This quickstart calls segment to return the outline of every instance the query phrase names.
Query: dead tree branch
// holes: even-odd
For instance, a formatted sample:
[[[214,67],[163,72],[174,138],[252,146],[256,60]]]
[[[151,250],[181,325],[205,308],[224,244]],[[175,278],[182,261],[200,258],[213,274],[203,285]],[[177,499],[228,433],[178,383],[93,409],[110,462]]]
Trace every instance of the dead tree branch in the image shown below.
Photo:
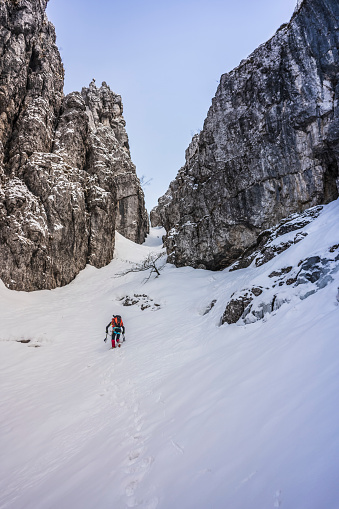
[[[151,277],[154,273],[156,278],[160,276],[160,272],[164,267],[166,263],[166,253],[163,252],[159,253],[150,252],[146,258],[140,262],[135,264],[121,272],[114,277],[122,277],[130,273],[138,272],[149,271],[149,275],[144,280],[146,283]]]

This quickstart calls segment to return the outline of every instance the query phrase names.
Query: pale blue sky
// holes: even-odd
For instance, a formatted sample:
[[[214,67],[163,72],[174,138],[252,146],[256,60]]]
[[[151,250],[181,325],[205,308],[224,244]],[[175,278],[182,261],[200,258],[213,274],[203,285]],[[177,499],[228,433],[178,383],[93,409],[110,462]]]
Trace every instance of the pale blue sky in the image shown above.
[[[47,11],[49,18],[56,26],[57,42],[65,68],[65,93],[80,89],[95,78],[98,87],[105,80],[113,91],[122,95],[127,132],[129,137],[132,159],[136,165],[139,177],[144,175],[153,181],[145,187],[146,205],[149,211],[157,202],[184,163],[184,154],[193,134],[201,128],[222,74],[233,69],[259,45],[271,37],[281,24],[290,20],[297,0],[172,0],[167,2],[158,0],[50,0]]]

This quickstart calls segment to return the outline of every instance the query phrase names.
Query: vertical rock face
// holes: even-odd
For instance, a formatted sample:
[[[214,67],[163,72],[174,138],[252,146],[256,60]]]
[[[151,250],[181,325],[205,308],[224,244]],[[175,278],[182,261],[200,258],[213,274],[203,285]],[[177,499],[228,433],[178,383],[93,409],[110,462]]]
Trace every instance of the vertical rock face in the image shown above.
[[[88,172],[99,176],[99,182],[103,185],[113,177],[112,183],[115,191],[116,207],[116,230],[129,239],[138,243],[143,242],[149,230],[148,216],[145,208],[143,192],[135,172],[135,167],[131,162],[128,138],[125,128],[125,121],[122,115],[123,107],[120,95],[114,94],[104,82],[99,90],[92,82],[89,88],[83,88],[81,94],[85,102],[87,115],[89,119],[91,148],[88,158]]]
[[[337,0],[306,0],[300,2],[290,22],[280,28],[271,40],[261,46],[235,69],[222,77],[200,135],[195,136],[186,153],[186,163],[151,213],[152,224],[165,226],[167,233],[166,243],[170,261],[179,266],[184,265],[214,269],[224,268],[240,256],[245,250],[254,245],[261,231],[279,222],[282,218],[315,205],[328,202],[338,197],[339,129],[339,55],[339,4]]]
[[[55,41],[54,27],[48,22],[45,12],[47,0],[6,0],[0,3],[0,251],[0,277],[8,287],[20,290],[51,288],[66,284],[88,263],[101,267],[113,258],[115,229],[134,242],[142,242],[148,230],[148,222],[143,193],[130,156],[121,100],[104,82],[98,89],[93,82],[80,93],[75,92],[63,97],[64,70]]]

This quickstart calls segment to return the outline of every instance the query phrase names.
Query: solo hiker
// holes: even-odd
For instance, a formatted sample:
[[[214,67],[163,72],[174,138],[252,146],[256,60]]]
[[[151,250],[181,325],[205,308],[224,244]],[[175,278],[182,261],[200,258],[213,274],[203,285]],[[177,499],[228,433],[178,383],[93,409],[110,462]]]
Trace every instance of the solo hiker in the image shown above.
[[[125,328],[122,319],[120,315],[113,315],[113,317],[109,324],[106,327],[106,337],[104,340],[106,343],[107,339],[108,330],[110,326],[112,327],[111,334],[112,344],[112,348],[116,348],[116,344],[119,348],[121,346],[120,341],[121,334],[123,334],[123,341],[125,341]]]

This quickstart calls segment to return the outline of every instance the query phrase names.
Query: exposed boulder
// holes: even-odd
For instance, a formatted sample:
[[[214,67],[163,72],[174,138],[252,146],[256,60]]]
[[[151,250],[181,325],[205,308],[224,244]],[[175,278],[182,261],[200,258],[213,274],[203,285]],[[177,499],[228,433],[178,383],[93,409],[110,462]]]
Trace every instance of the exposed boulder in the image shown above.
[[[163,225],[167,230],[166,244],[169,261],[179,266],[188,265],[216,270],[224,268],[256,246],[261,233],[292,213],[299,213],[313,206],[331,201],[338,197],[339,123],[339,4],[337,0],[305,0],[300,3],[289,23],[281,27],[271,39],[257,49],[233,71],[223,75],[200,134],[195,136],[186,152],[186,163],[150,215],[152,225]]]

